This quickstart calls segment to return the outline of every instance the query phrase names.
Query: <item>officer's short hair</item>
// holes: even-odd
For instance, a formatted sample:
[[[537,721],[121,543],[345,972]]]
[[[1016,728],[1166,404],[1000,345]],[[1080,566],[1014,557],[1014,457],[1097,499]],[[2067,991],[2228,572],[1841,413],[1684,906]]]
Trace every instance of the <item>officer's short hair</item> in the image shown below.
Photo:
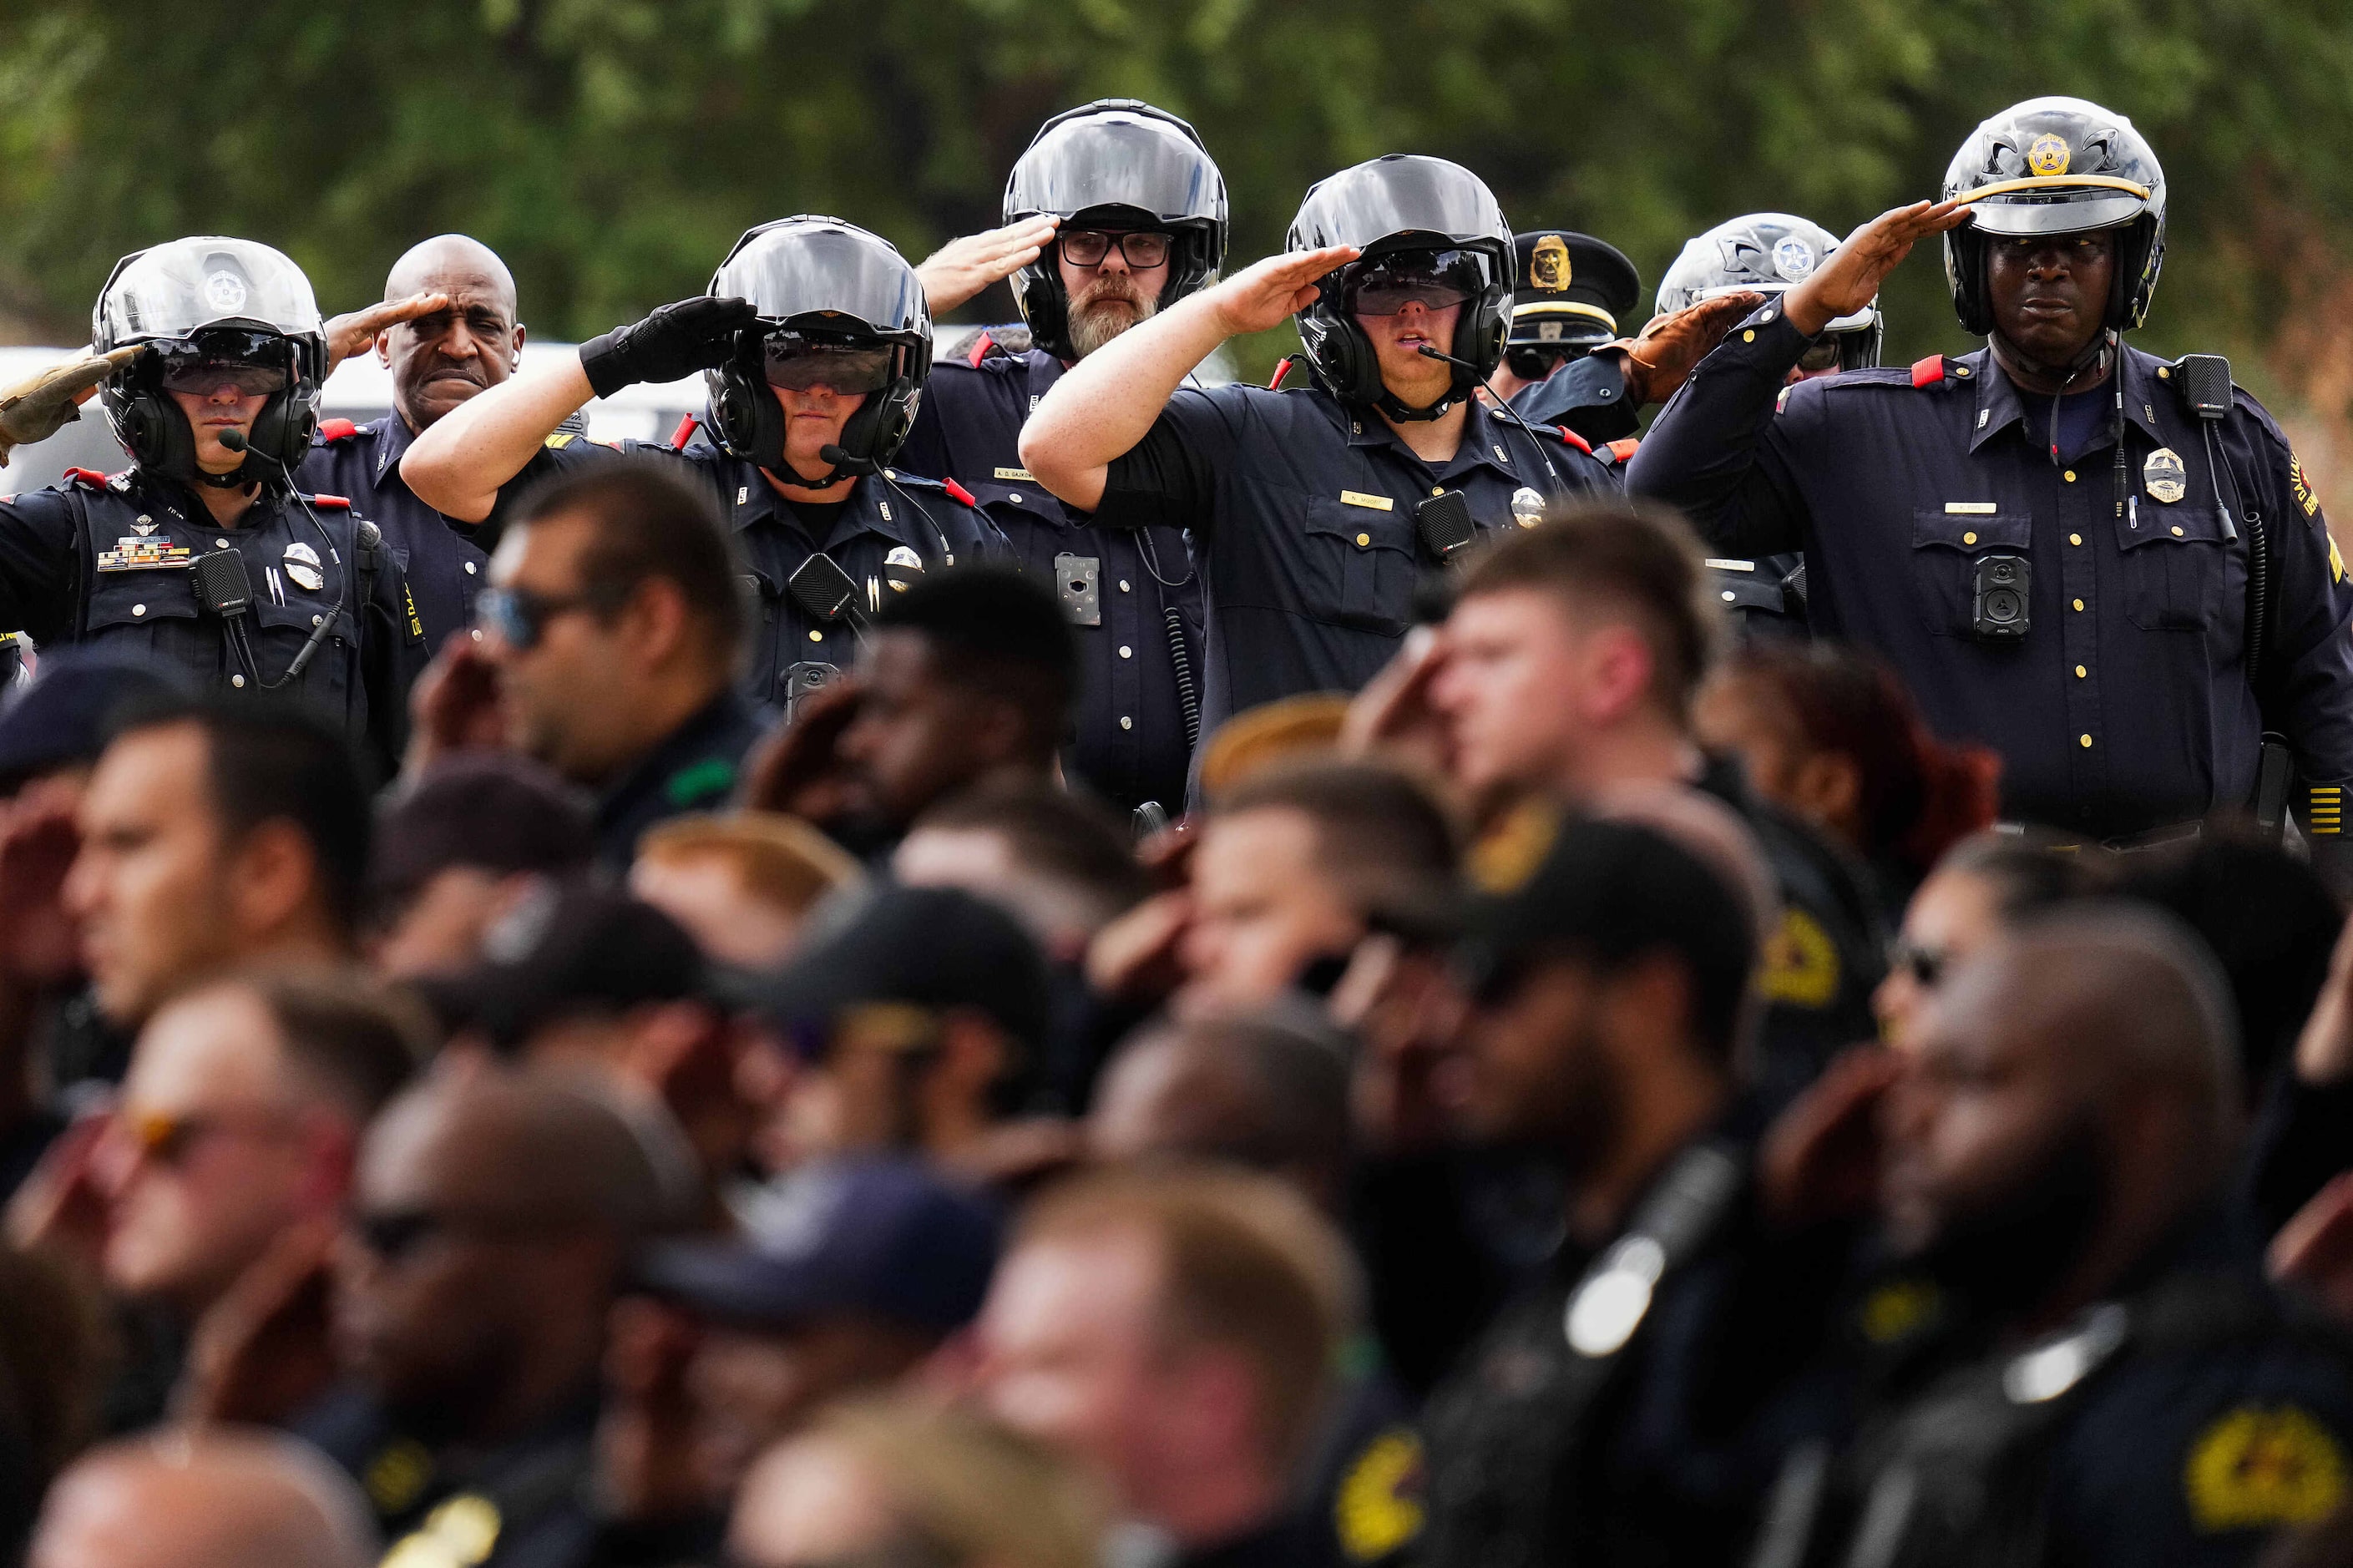
[[[954,795],[924,813],[914,825],[914,831],[991,833],[1002,837],[1021,873],[1060,889],[1082,900],[1091,921],[1108,921],[1143,900],[1153,891],[1152,880],[1136,859],[1127,832],[1104,808],[1044,780],[1021,779],[984,784]]]
[[[1539,527],[1509,534],[1470,563],[1461,585],[1461,599],[1530,587],[1553,592],[1575,609],[1601,608],[1627,615],[1650,649],[1653,664],[1651,696],[1660,706],[1680,721],[1687,718],[1697,688],[1721,637],[1722,616],[1707,596],[1704,553],[1689,525],[1671,510],[1636,500],[1611,497],[1556,507]]]
[[[1369,763],[1319,761],[1276,765],[1247,778],[1213,801],[1208,816],[1214,822],[1251,811],[1291,810],[1304,816],[1314,826],[1316,865],[1343,887],[1359,910],[1377,921],[1392,919],[1416,923],[1446,904],[1458,867],[1459,844],[1454,826],[1431,795],[1397,769]]]
[[[1077,650],[1071,628],[1053,594],[1008,566],[969,565],[927,574],[904,590],[889,595],[873,619],[874,628],[913,631],[931,646],[934,675],[961,688],[1013,701],[1029,722],[1032,741],[1050,750],[1060,744],[1077,683]]]
[[[269,821],[288,821],[302,833],[312,849],[321,898],[328,913],[347,933],[355,927],[361,908],[373,833],[372,795],[358,758],[344,735],[299,702],[258,696],[231,700],[221,697],[173,695],[129,703],[112,724],[111,741],[143,730],[182,723],[194,724],[206,738],[206,785],[226,840],[234,843]]]
[[[1287,1473],[1302,1462],[1325,1413],[1335,1352],[1356,1314],[1359,1283],[1345,1245],[1326,1219],[1291,1184],[1255,1173],[1208,1169],[1114,1173],[1079,1178],[1050,1191],[1031,1206],[1016,1235],[1015,1248],[1040,1242],[1142,1236],[1156,1254],[1160,1275],[1155,1332],[1169,1348],[1216,1348],[1238,1352],[1250,1365],[1259,1397],[1259,1438],[1269,1464]]]
[[[379,987],[362,971],[343,969],[303,971],[266,968],[239,974],[223,983],[222,988],[247,990],[269,1016],[280,1034],[287,1060],[295,1073],[364,1124],[407,1083],[436,1043],[432,1022],[415,1002]]]
[[[583,592],[617,607],[647,578],[672,582],[703,633],[709,650],[728,668],[733,668],[744,642],[746,616],[737,557],[709,491],[649,459],[629,458],[594,464],[557,476],[529,491],[518,504],[511,527],[564,517],[584,519],[595,531],[580,563]]]

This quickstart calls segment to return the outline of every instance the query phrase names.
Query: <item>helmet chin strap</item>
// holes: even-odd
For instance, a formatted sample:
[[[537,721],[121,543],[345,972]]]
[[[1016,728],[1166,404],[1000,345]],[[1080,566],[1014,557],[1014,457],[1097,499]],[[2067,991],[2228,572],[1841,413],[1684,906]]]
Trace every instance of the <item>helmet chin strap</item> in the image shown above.
[[[1465,396],[1461,392],[1451,391],[1442,399],[1428,406],[1417,408],[1406,404],[1393,393],[1385,388],[1374,404],[1377,409],[1391,420],[1409,423],[1435,421],[1449,413]]]
[[[213,474],[197,468],[194,472],[194,482],[206,487],[227,490],[248,489],[259,481],[259,476],[248,474],[248,470],[254,466],[249,457],[236,468],[225,474]]]
[[[2073,359],[2063,365],[2053,365],[2029,353],[1996,327],[1991,335],[2015,362],[2033,374],[2057,377],[2063,390],[2093,367],[2119,338],[2119,334],[2104,326]]]

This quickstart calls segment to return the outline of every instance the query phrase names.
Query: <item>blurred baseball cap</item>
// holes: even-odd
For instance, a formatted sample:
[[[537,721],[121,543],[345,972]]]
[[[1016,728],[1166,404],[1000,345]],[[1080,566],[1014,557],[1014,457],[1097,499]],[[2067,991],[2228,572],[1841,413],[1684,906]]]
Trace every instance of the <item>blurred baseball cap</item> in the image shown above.
[[[851,1008],[876,1003],[902,1004],[942,1013],[965,1007],[986,1015],[1026,1047],[1042,1045],[1050,1017],[1049,977],[1041,952],[1011,913],[956,888],[891,886],[876,890],[811,940],[758,998],[759,1009],[789,1030],[827,1025]]]
[[[118,715],[125,709],[185,694],[185,687],[174,674],[153,663],[134,663],[121,656],[69,647],[41,654],[37,674],[0,711],[0,794],[12,791],[33,777],[78,763],[94,762],[104,750]]]
[[[373,897],[395,903],[414,893],[437,873],[457,865],[501,874],[532,871],[562,877],[588,868],[596,852],[591,812],[587,802],[558,775],[540,763],[509,752],[481,751],[460,753],[430,768],[414,786],[390,801],[379,815],[369,881]]]
[[[1000,1226],[995,1208],[911,1159],[879,1158],[816,1167],[787,1179],[754,1210],[745,1235],[731,1239],[668,1240],[642,1250],[632,1271],[635,1287],[742,1326],[783,1329],[823,1316],[869,1315],[943,1335],[970,1321],[981,1306],[997,1253]]]
[[[691,937],[664,913],[617,890],[588,880],[549,880],[531,890],[485,933],[485,962],[470,972],[417,981],[416,986],[449,1032],[477,1031],[502,1049],[518,1049],[541,1027],[573,1016],[621,1013],[642,1005],[689,999],[705,994],[706,965]]]

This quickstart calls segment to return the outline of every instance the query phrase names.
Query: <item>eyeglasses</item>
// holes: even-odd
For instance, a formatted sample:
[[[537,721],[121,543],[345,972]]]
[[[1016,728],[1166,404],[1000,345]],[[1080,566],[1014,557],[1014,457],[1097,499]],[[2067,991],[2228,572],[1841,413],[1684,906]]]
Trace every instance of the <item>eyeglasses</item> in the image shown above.
[[[287,1130],[290,1119],[281,1112],[257,1110],[179,1113],[126,1106],[116,1113],[115,1123],[123,1137],[146,1159],[159,1165],[176,1166],[185,1163],[198,1144],[209,1138],[244,1132],[266,1136]]]
[[[1932,989],[1936,987],[1951,964],[1951,954],[1947,951],[1918,946],[1899,938],[1891,943],[1889,951],[1889,968],[1906,973],[1922,989]]]
[[[1810,374],[1839,369],[1841,364],[1841,344],[1840,336],[1831,334],[1808,347],[1798,360],[1798,368]]]
[[[1167,264],[1174,242],[1168,234],[1150,231],[1134,231],[1115,234],[1098,230],[1075,230],[1060,235],[1058,243],[1063,259],[1082,268],[1100,267],[1115,243],[1129,269],[1151,270]]]
[[[798,333],[778,333],[764,341],[765,378],[774,387],[804,392],[821,385],[843,395],[876,392],[888,385],[892,377],[894,353],[889,345],[865,345],[813,341]]]
[[[1343,302],[1348,314],[1375,317],[1393,315],[1416,301],[1433,311],[1464,304],[1485,287],[1487,273],[1482,256],[1466,250],[1404,251],[1378,258],[1353,268],[1342,285]]]
[[[1546,379],[1564,360],[1582,356],[1583,351],[1574,351],[1565,348],[1539,348],[1517,347],[1505,350],[1504,363],[1513,374],[1525,381],[1541,381]]]
[[[475,618],[486,628],[495,631],[503,642],[519,651],[529,651],[539,644],[549,624],[557,616],[585,609],[607,610],[615,600],[610,593],[592,590],[568,595],[539,595],[524,589],[491,587],[481,591],[475,600]]]

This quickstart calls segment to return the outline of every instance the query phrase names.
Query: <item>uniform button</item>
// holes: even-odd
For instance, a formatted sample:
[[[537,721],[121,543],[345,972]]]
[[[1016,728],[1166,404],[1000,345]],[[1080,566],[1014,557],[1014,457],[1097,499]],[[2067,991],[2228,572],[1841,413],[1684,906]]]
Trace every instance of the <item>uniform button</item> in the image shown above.
[[[1121,728],[1124,731],[1132,731],[1134,724],[1133,717],[1122,715],[1119,721]]]
[[[1008,492],[1008,499],[1011,503],[1019,504],[1022,500],[1022,496],[1018,492]]]
[[[1131,591],[1130,584],[1128,580],[1119,580],[1118,586],[1121,592],[1125,593]]]
[[[472,575],[477,574],[477,563],[470,561],[464,563],[463,569],[466,574]]]
[[[2087,678],[2087,671],[2086,667],[2078,664],[2074,668],[2074,673],[2079,679]]]
[[[1978,541],[1978,534],[1973,531],[1965,531],[1963,538],[1963,543],[1973,546]]]
[[[2157,372],[2158,377],[2161,379],[2169,379],[2169,369],[2166,367],[2159,367]]]
[[[1444,492],[1442,486],[1438,487],[1434,487],[1430,494],[1434,497],[1443,496]]]
[[[146,606],[142,604],[135,604],[132,609],[133,616],[143,616],[146,612]]]
[[[2070,533],[2069,538],[2070,544],[2073,546],[2079,546],[2083,543],[2080,534]]]
[[[2073,469],[2068,469],[2063,472],[2063,477],[2065,481],[2071,483],[2075,482],[2076,475]]]
[[[2083,599],[2077,598],[2072,601],[2073,609],[2081,613],[2084,608],[2084,605]]]
[[[221,549],[228,548],[229,542],[224,538],[218,538],[216,542],[216,547]]]
[[[1360,547],[1366,547],[1369,545],[1369,533],[1360,532],[1356,538],[1356,543]]]
[[[2173,526],[2170,531],[2173,536],[2177,537],[2180,537],[2184,536],[2184,531],[2182,527],[2179,526]]]
[[[1756,337],[1756,333],[1753,328],[1743,331],[1743,342],[1753,342]]]
[[[2087,732],[2079,736],[2079,745],[2084,748],[2090,748],[2093,744],[2093,739]]]
[[[1133,658],[1133,651],[1131,646],[1123,645],[1118,649],[1119,657],[1124,659]]]
[[[822,642],[824,634],[819,630],[812,629],[808,634],[809,640],[813,642]]]
[[[311,618],[311,625],[315,627],[321,625],[323,617],[318,615],[314,615]]]
[[[1727,603],[1736,603],[1736,593],[1727,590],[1721,594],[1722,599]]]
[[[479,628],[470,628],[470,635],[473,641],[480,642],[483,637],[483,632]]]
[[[243,674],[236,674],[231,677],[233,688],[242,689],[246,683]]]

